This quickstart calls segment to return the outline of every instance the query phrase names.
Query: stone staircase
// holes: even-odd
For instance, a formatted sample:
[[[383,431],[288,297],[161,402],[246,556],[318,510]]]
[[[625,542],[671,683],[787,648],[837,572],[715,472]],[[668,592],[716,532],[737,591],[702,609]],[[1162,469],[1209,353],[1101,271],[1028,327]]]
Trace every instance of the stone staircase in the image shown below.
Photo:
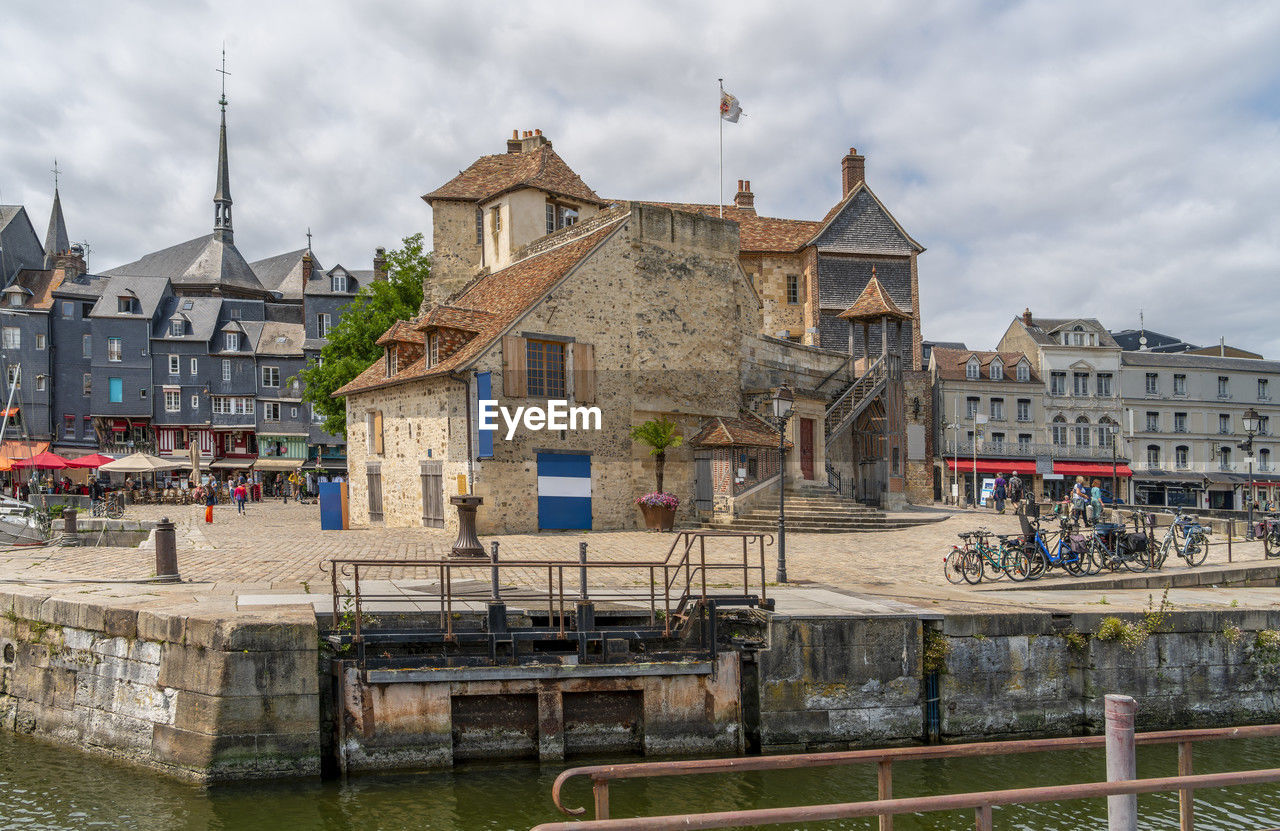
[[[788,485],[785,498],[786,527],[789,532],[804,533],[839,533],[884,531],[904,529],[945,519],[946,515],[921,514],[917,517],[908,517],[898,514],[891,517],[884,512],[840,495],[823,485],[806,484],[797,486]],[[766,497],[753,509],[731,520],[717,520],[705,523],[703,527],[711,530],[776,531],[778,515],[775,489],[772,500]]]

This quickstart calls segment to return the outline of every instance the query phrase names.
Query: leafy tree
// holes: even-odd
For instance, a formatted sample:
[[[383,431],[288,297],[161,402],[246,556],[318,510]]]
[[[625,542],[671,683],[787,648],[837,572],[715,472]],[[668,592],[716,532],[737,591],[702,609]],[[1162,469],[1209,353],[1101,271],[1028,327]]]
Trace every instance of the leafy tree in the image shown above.
[[[384,354],[376,342],[397,320],[409,320],[417,315],[422,302],[424,281],[429,276],[430,254],[423,251],[423,235],[419,233],[404,238],[402,248],[386,253],[388,277],[385,281],[371,281],[361,288],[353,300],[342,309],[339,323],[328,333],[328,342],[322,350],[320,362],[311,364],[300,373],[304,386],[303,396],[324,419],[323,428],[333,435],[346,435],[345,401],[331,397],[332,393],[353,379]]]
[[[632,427],[631,434],[633,439],[651,447],[651,454],[655,456],[656,492],[663,492],[663,483],[666,451],[680,446],[683,438],[675,433],[677,425],[663,416],[655,420],[650,420]]]

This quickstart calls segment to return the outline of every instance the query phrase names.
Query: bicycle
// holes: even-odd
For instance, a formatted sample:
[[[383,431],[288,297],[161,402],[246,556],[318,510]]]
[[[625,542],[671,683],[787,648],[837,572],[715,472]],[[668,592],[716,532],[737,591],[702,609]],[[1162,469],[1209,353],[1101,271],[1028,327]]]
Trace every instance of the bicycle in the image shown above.
[[[1184,515],[1180,506],[1175,512],[1174,517],[1159,548],[1158,562],[1161,566],[1172,552],[1183,558],[1189,567],[1194,567],[1203,563],[1207,557],[1209,541],[1208,536],[1211,529],[1200,524],[1195,517]]]
[[[1273,514],[1268,516],[1259,523],[1264,549],[1265,558],[1280,557],[1280,515]]]
[[[1113,523],[1097,523],[1089,540],[1089,557],[1103,567],[1115,572],[1123,568],[1133,572],[1145,572],[1151,567],[1148,559],[1130,542],[1125,525]]]
[[[120,500],[114,495],[109,495],[105,498],[92,500],[91,513],[93,517],[106,517],[112,519],[119,519],[123,517],[124,513],[124,507]]]
[[[1088,560],[1084,537],[1073,533],[1075,526],[1069,519],[1060,519],[1058,532],[1045,532],[1038,522],[1033,525],[1028,521],[1024,522],[1024,550],[1028,560],[1028,579],[1037,579],[1056,566],[1072,576],[1077,576],[1097,573]]]

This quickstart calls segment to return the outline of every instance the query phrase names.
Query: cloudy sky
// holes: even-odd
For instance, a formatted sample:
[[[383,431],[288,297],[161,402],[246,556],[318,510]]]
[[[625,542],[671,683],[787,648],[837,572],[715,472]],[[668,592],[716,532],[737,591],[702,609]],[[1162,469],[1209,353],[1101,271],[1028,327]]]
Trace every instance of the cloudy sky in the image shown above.
[[[430,228],[430,211],[419,198],[484,153],[501,152],[512,129],[542,129],[590,186],[607,197],[711,202],[717,198],[717,77],[741,100],[748,117],[725,129],[725,179],[751,178],[761,214],[817,219],[839,199],[839,158],[853,145],[867,156],[868,183],[926,250],[919,263],[925,336],[989,348],[1024,306],[1046,316],[1096,316],[1113,329],[1136,326],[1142,308],[1148,327],[1198,342],[1228,341],[1280,358],[1280,4],[1272,2],[784,3],[743,0],[722,4],[606,3],[220,2],[211,3],[5,3],[0,80],[0,203],[25,203],[42,238],[51,200],[53,158],[62,170],[61,193],[72,239],[91,243],[91,269],[102,270],[211,230],[216,147],[219,51],[226,42],[232,177],[237,244],[250,260],[301,247],[310,226],[321,263],[368,269],[373,249]]]

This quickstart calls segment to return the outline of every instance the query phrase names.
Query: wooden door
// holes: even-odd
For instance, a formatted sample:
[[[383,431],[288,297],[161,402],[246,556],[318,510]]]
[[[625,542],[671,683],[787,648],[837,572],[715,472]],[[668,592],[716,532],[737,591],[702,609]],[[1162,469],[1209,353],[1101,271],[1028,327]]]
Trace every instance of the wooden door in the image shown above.
[[[815,479],[814,462],[814,419],[806,418],[801,418],[799,426],[800,450],[800,456],[802,476],[806,481]]]

